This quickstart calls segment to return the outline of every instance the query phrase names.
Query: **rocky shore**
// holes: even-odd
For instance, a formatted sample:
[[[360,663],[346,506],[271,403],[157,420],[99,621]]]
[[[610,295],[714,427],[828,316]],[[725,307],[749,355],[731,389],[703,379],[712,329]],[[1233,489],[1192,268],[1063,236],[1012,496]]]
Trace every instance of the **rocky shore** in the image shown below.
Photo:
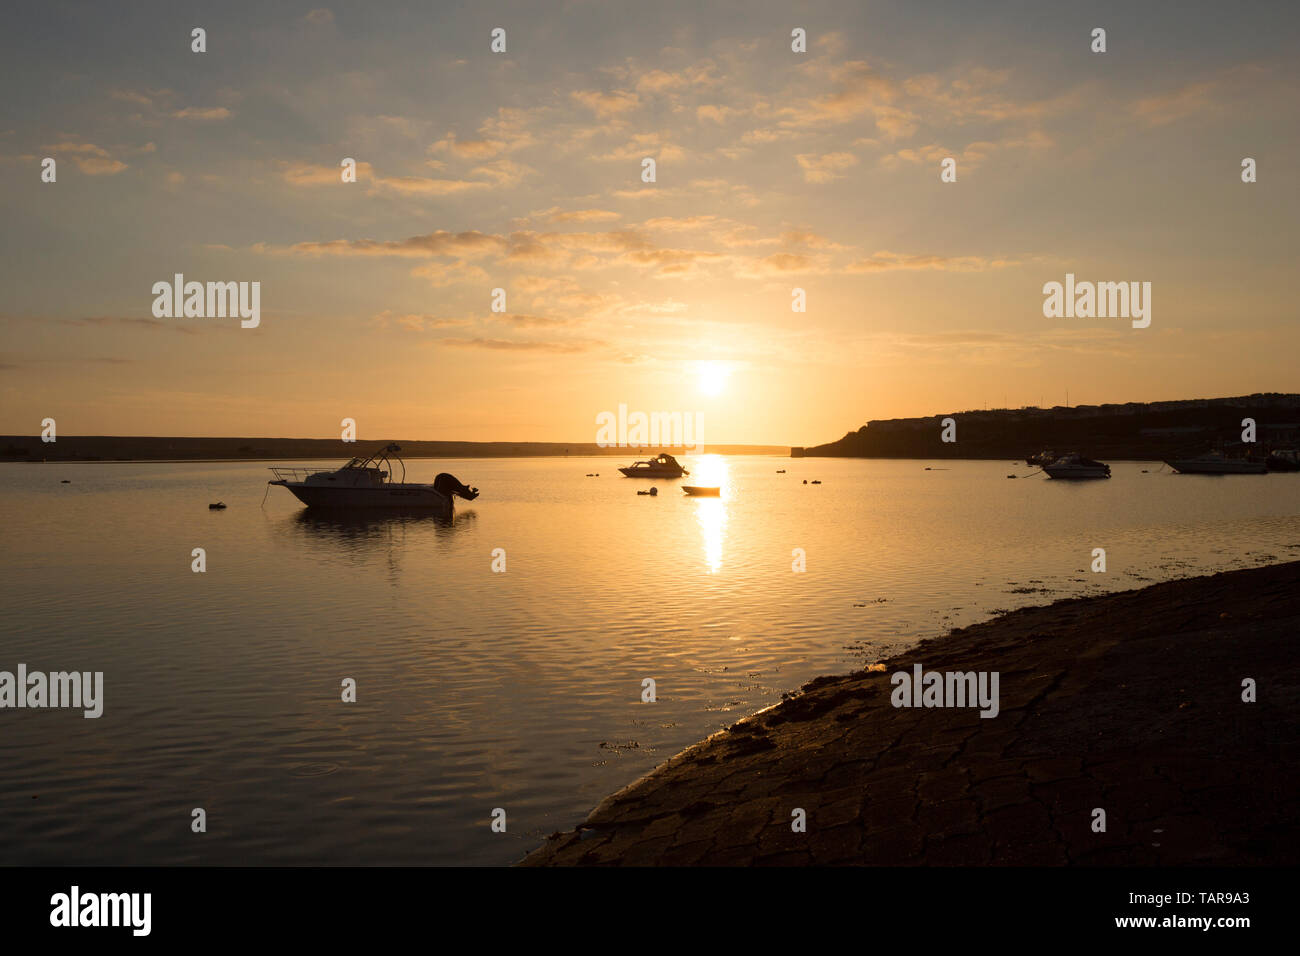
[[[603,801],[576,831],[553,835],[521,865],[1293,865],[1300,860],[1300,821],[1295,814],[1300,737],[1300,561],[1022,609],[927,642],[863,672],[813,680],[796,695],[676,755],[649,775]],[[998,716],[981,718],[978,707],[895,707],[893,674],[913,674],[915,663],[927,671],[999,674]],[[1245,702],[1246,680],[1255,682],[1255,702]],[[793,825],[801,809],[807,820],[802,833]]]

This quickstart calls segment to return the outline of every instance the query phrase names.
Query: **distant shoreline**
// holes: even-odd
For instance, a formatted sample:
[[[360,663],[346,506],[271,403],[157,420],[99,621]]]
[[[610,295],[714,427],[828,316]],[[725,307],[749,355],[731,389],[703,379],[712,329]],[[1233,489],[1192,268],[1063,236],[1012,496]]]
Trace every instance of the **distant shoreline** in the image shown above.
[[[285,455],[259,458],[123,458],[73,457],[60,458],[0,457],[0,464],[125,464],[242,463],[253,464],[264,462],[341,460],[352,455],[330,455],[308,456]],[[648,456],[650,449],[623,449],[621,457],[617,452],[553,454],[401,455],[404,461],[464,459],[502,460],[543,459],[627,458]],[[896,455],[892,456],[833,456],[842,460],[861,461],[884,461],[937,462],[942,464],[932,470],[941,470],[949,464],[961,462],[1006,462],[1019,468],[1037,469],[1021,460],[999,457],[938,458]],[[707,448],[699,454],[715,454],[737,457],[770,457],[789,459],[789,455],[780,451],[715,451]],[[1164,460],[1159,458],[1112,458],[1107,459],[1109,463],[1160,464]],[[692,454],[668,448],[669,453],[685,458]]]
[[[44,443],[38,435],[11,436],[0,436],[0,462],[121,462],[134,463],[328,461],[365,457],[387,444],[384,440],[360,440],[346,443],[339,439],[138,437],[134,436],[59,436],[56,442]],[[693,454],[688,449],[654,446],[620,446],[602,447],[594,443],[415,441],[397,440],[403,459],[546,458],[647,458],[662,450],[681,456]],[[786,445],[705,444],[703,453],[788,457],[792,448]]]
[[[576,830],[551,835],[522,865],[1207,865],[1282,865],[1300,861],[1300,824],[1294,815],[1300,759],[1300,657],[1293,652],[1300,623],[1300,560],[1019,609],[932,639],[864,671],[812,680],[794,695],[695,744],[599,804]],[[986,720],[973,708],[892,707],[892,675],[918,664],[928,671],[1000,673],[1000,713]],[[1242,701],[1245,677],[1258,683],[1257,702]],[[806,812],[806,831],[791,830],[794,809]],[[1094,829],[1097,808],[1107,813],[1105,831]]]
[[[1058,454],[1077,452],[1102,460],[1158,460],[1200,453],[1217,444],[1243,447],[1246,419],[1255,423],[1254,451],[1272,446],[1293,447],[1300,438],[1300,393],[1259,393],[1239,397],[1112,405],[1012,409],[974,410],[914,418],[873,420],[833,442],[792,448],[792,457],[900,457],[944,459],[967,458],[1024,460],[1026,456],[1051,449]]]

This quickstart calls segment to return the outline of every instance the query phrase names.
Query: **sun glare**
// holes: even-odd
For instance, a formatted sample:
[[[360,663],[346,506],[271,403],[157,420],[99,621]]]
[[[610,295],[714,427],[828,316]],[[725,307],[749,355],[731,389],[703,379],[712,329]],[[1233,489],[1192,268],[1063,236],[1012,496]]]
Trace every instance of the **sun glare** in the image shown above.
[[[697,368],[699,385],[699,389],[704,395],[715,396],[720,395],[724,390],[730,374],[730,368],[725,362],[711,361],[699,362]]]

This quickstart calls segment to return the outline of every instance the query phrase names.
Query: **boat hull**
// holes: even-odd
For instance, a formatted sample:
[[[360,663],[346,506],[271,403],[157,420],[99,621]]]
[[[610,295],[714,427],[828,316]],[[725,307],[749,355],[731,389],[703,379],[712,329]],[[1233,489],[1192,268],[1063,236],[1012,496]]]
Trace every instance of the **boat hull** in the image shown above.
[[[1108,469],[1088,468],[1055,468],[1051,466],[1046,466],[1042,469],[1050,478],[1068,480],[1083,480],[1106,479],[1111,477]]]
[[[327,510],[403,510],[428,512],[451,515],[453,511],[452,498],[439,492],[430,485],[404,484],[389,484],[373,487],[332,486],[313,483],[285,482],[272,482],[284,486],[309,508]]]
[[[721,487],[682,486],[683,492],[691,496],[699,496],[720,497]]]
[[[628,467],[619,467],[620,472],[627,477],[634,478],[646,478],[666,480],[680,478],[684,475],[684,471]]]
[[[1176,460],[1164,462],[1181,474],[1223,475],[1246,474],[1266,474],[1267,466],[1262,462],[1239,461],[1205,462],[1194,460]]]

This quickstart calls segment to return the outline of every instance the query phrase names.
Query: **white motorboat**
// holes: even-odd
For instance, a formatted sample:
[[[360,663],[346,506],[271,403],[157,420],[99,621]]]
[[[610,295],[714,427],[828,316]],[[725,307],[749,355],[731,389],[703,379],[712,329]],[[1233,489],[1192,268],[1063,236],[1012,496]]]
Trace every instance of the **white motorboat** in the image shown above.
[[[1264,474],[1268,471],[1266,461],[1249,459],[1225,457],[1221,452],[1212,451],[1193,458],[1170,460],[1165,460],[1167,464],[1181,474],[1198,474],[1219,475],[1242,474]]]
[[[635,461],[633,465],[619,468],[620,472],[629,478],[661,478],[665,479],[678,478],[690,474],[674,457],[665,453],[661,453],[654,458],[641,461]]]
[[[1050,478],[1059,479],[1103,479],[1111,477],[1109,466],[1101,462],[1086,458],[1078,454],[1069,454],[1043,466],[1043,470]]]
[[[449,516],[453,513],[453,496],[471,500],[478,498],[478,489],[468,487],[447,472],[437,475],[433,483],[406,483],[404,462],[396,455],[401,447],[391,443],[367,459],[355,458],[336,470],[289,467],[271,467],[276,478],[267,484],[285,487],[309,508],[349,510],[360,509],[397,509],[431,511]],[[393,480],[393,462],[401,467],[401,480]]]

